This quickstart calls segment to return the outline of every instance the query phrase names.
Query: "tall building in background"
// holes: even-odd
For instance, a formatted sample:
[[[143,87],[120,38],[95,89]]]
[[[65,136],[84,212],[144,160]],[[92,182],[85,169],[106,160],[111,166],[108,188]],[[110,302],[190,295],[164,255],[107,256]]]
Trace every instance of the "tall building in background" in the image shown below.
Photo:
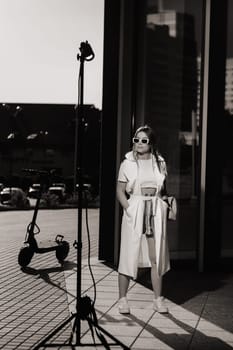
[[[147,82],[146,103],[146,119],[152,123],[160,136],[159,145],[161,151],[167,158],[169,155],[173,162],[173,169],[175,165],[182,169],[186,166],[185,161],[185,156],[181,155],[179,151],[181,141],[180,136],[181,132],[192,132],[193,116],[196,117],[197,105],[197,46],[195,38],[195,25],[193,16],[186,14],[173,11],[165,11],[158,13],[147,13],[147,25],[146,78]],[[173,154],[171,156],[171,150],[173,150]]]

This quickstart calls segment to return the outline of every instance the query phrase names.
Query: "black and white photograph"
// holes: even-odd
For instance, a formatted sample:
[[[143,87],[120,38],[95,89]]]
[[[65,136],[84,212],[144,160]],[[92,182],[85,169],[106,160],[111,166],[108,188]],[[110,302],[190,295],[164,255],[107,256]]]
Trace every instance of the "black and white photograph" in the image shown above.
[[[0,251],[1,255],[0,278],[0,350],[88,349],[161,350],[233,350],[233,161],[233,0],[0,0]]]

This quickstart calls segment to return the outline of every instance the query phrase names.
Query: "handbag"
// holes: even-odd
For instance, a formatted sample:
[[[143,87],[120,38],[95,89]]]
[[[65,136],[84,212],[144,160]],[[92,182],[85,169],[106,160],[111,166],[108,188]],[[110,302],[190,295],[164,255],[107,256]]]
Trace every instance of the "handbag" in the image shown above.
[[[167,197],[168,209],[168,217],[167,215],[168,220],[176,220],[177,212],[177,201],[175,197],[173,196],[169,196]]]

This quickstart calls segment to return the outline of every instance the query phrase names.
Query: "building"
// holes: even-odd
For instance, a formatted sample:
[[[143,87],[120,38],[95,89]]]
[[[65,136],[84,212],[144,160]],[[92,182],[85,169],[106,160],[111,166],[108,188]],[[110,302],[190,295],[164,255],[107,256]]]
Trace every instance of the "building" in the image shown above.
[[[125,154],[131,147],[131,138],[138,126],[146,123],[150,124],[157,130],[160,137],[160,149],[166,158],[169,172],[169,192],[177,196],[179,210],[177,222],[168,225],[172,262],[190,264],[200,271],[221,268],[233,255],[233,246],[231,217],[233,188],[231,178],[233,173],[232,158],[229,151],[231,143],[232,124],[227,111],[231,97],[225,96],[225,80],[230,80],[228,72],[226,79],[227,36],[230,32],[226,24],[231,22],[229,16],[230,1],[204,0],[179,2],[150,0],[146,1],[124,1],[114,2],[105,0],[104,64],[101,157],[101,188],[99,257],[117,266],[120,240],[120,219],[121,209],[117,203],[115,189],[119,165]],[[198,74],[198,58],[200,63]]]
[[[4,185],[26,187],[29,185],[25,180],[25,175],[22,170],[28,168],[43,170],[56,169],[56,173],[58,177],[67,183],[67,187],[74,190],[74,176],[75,122],[77,116],[75,106],[71,105],[35,104],[25,104],[18,106],[14,104],[8,105],[2,104],[0,111],[1,120],[0,139],[0,161],[1,165],[0,174],[1,181]],[[98,193],[99,182],[100,142],[100,128],[101,112],[93,105],[84,105],[84,114],[86,123],[84,142],[83,169],[83,173],[92,183]]]

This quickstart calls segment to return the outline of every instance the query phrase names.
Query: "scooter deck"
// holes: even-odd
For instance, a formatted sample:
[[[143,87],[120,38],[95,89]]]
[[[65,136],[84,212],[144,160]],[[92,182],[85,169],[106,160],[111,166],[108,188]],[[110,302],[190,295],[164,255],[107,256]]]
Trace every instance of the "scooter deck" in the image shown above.
[[[41,249],[45,249],[47,248],[52,249],[52,248],[56,249],[58,245],[56,241],[54,240],[45,240],[37,242],[38,248]]]

